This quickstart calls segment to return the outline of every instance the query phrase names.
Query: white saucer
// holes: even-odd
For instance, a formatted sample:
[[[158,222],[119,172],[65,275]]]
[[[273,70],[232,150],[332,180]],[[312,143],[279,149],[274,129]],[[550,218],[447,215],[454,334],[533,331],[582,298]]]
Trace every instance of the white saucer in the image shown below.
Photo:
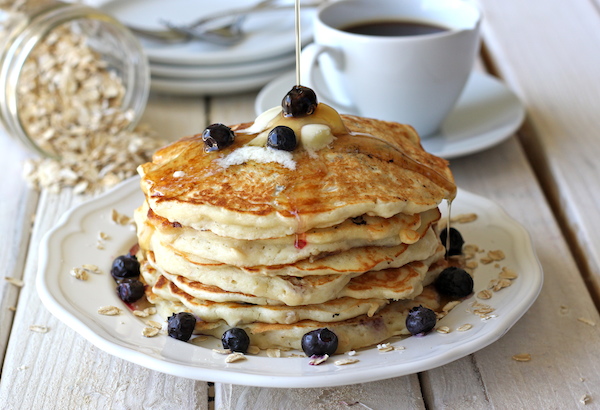
[[[225,47],[200,41],[167,45],[141,39],[142,44],[150,62],[153,63],[208,66],[212,65],[235,64],[264,59],[294,51],[295,45],[294,8],[279,10],[271,10],[249,15],[242,26],[248,34],[247,38],[239,44],[229,47]],[[160,23],[161,19],[183,24],[193,21],[201,17],[226,10],[247,6],[258,2],[258,0],[231,0],[223,1],[201,0],[106,0],[97,7],[127,24],[147,29],[159,29],[164,28]],[[303,43],[307,43],[312,35],[312,18],[315,12],[315,8],[304,8],[301,14],[301,35]],[[294,4],[290,0],[284,2]]]
[[[449,116],[444,122],[439,133],[422,139],[422,145],[429,153],[448,159],[455,158],[484,150],[500,143],[512,135],[518,128],[524,119],[525,113],[524,107],[516,95],[503,84],[492,76],[478,72],[473,71],[456,106]],[[279,105],[281,100],[295,83],[295,72],[290,72],[272,81],[263,88],[258,95],[255,104],[255,110],[257,115],[275,106]],[[318,97],[319,92],[315,89]]]
[[[179,95],[219,95],[239,93],[257,90],[283,73],[289,70],[291,66],[289,65],[281,69],[251,75],[225,78],[211,78],[201,79],[162,77],[151,76],[151,91],[162,92]]]
[[[219,79],[260,74],[280,69],[293,67],[295,63],[295,52],[290,52],[279,56],[263,60],[254,61],[247,63],[207,66],[176,65],[172,64],[150,63],[150,71],[153,76],[192,79]]]

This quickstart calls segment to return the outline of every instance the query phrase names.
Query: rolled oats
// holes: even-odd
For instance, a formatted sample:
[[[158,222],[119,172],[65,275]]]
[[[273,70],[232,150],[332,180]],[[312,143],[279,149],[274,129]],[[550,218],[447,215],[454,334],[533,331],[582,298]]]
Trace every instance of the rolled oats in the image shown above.
[[[231,363],[242,360],[246,360],[246,358],[244,354],[239,352],[235,352],[228,355],[225,360],[226,363]]]
[[[24,286],[24,282],[21,280],[16,278],[10,277],[5,277],[5,280],[9,283],[17,287],[22,287]]]
[[[145,337],[154,337],[158,335],[160,331],[160,329],[153,327],[144,327],[142,331],[142,335]]]
[[[505,259],[505,255],[503,251],[501,250],[491,250],[493,251],[489,251],[487,255],[492,261],[500,261],[504,259]]]
[[[75,267],[70,270],[70,275],[81,281],[86,281],[88,278],[87,271],[84,269]]]
[[[524,354],[517,354],[512,356],[512,359],[519,362],[527,362],[531,361],[532,358],[530,354],[526,353],[522,353]]]
[[[330,356],[326,354],[322,356],[313,356],[309,361],[309,365],[319,365],[325,362],[329,357]]]
[[[17,88],[19,118],[26,132],[42,150],[60,156],[60,158],[31,158],[26,161],[23,172],[26,180],[35,188],[57,192],[68,187],[76,194],[92,193],[106,189],[135,174],[136,167],[141,163],[148,161],[155,150],[164,145],[147,126],[140,126],[128,132],[135,116],[133,111],[121,109],[126,92],[122,81],[101,57],[89,44],[86,36],[78,32],[69,23],[56,28],[34,47],[23,66]]]
[[[512,280],[517,278],[518,276],[518,274],[513,270],[506,267],[503,267],[502,270],[499,275],[499,278],[503,279],[507,279]]]
[[[47,333],[49,330],[50,329],[46,326],[42,325],[30,325],[29,328],[32,331],[38,333]]]
[[[590,326],[596,326],[596,323],[593,321],[587,318],[581,317],[580,316],[577,320]]]
[[[359,360],[354,358],[347,358],[345,359],[340,359],[335,361],[334,364],[339,366],[353,364],[359,362]]]
[[[483,290],[477,293],[477,297],[480,299],[486,300],[491,298],[493,294],[492,293],[490,290],[486,289]]]
[[[103,306],[105,307],[100,307],[97,312],[102,315],[111,316],[115,316],[120,314],[121,313],[121,309],[117,307],[113,306]]]
[[[112,208],[110,217],[112,222],[116,223],[118,225],[126,225],[130,223],[131,223],[132,219],[127,215],[119,213],[117,210],[113,209]]]
[[[158,322],[151,320],[149,320],[145,323],[150,327],[158,329],[162,329],[162,324]]]
[[[377,349],[382,352],[388,352],[394,350],[394,347],[389,343],[382,343],[384,344],[379,344],[377,345]]]

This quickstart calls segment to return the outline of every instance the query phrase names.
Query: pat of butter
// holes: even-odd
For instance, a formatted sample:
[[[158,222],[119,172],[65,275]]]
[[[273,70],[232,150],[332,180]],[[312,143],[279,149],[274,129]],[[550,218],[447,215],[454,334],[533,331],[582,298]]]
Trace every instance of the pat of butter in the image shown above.
[[[331,131],[330,127],[324,124],[307,124],[302,127],[300,132],[301,136],[301,143],[304,147],[304,148],[316,151],[321,149],[327,146],[333,141],[334,137]]]
[[[240,165],[250,161],[254,161],[260,163],[267,163],[272,162],[277,163],[289,169],[294,170],[296,169],[296,164],[291,153],[289,152],[265,147],[245,146],[235,150],[226,156],[219,158],[215,160],[219,166],[226,168],[233,165]]]
[[[237,132],[249,134],[256,134],[261,132],[267,129],[269,125],[275,118],[281,114],[282,110],[281,106],[276,106],[264,112],[257,117],[254,122],[250,127],[237,131]]]

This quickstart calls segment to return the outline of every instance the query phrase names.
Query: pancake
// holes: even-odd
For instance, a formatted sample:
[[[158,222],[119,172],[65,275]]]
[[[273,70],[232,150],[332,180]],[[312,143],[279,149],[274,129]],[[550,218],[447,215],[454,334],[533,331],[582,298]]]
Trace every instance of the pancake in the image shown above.
[[[290,307],[285,305],[262,305],[239,302],[217,302],[195,298],[162,275],[157,275],[151,290],[156,296],[166,300],[180,303],[196,316],[207,322],[215,322],[223,320],[231,327],[257,322],[289,324],[304,320],[309,320],[325,322],[343,321],[364,314],[371,316],[388,303],[388,299],[355,299],[348,297],[335,299],[319,304]],[[144,273],[145,280],[149,275],[151,271]]]
[[[358,299],[407,299],[418,295],[422,290],[422,284],[430,267],[443,260],[444,246],[438,245],[437,252],[425,260],[408,263],[398,268],[392,268],[376,272],[372,271],[358,276],[338,275],[307,276],[302,278],[281,276],[272,277],[241,275],[233,279],[216,276],[207,276],[207,280],[195,280],[185,276],[172,273],[172,268],[163,268],[153,258],[153,254],[149,252],[147,262],[152,269],[145,267],[146,270],[157,271],[156,275],[163,276],[187,293],[199,299],[220,302],[239,302],[270,305],[284,304],[290,306],[325,303],[330,300],[346,296]],[[149,283],[155,283],[150,278],[146,278]]]
[[[318,258],[310,258],[286,265],[269,265],[238,267],[180,252],[172,247],[162,243],[159,237],[154,235],[154,229],[145,224],[138,226],[138,236],[142,249],[153,250],[160,266],[167,266],[175,273],[187,276],[193,279],[203,281],[206,275],[217,275],[223,278],[230,276],[238,277],[244,273],[248,274],[270,276],[292,276],[299,277],[319,275],[346,274],[355,276],[368,271],[399,267],[412,261],[425,259],[435,253],[440,241],[431,227],[439,217],[439,212],[436,208],[434,213],[424,213],[420,227],[416,231],[420,234],[420,239],[412,245],[404,244],[391,247],[379,247],[373,246],[358,248],[353,248],[343,252],[322,255]]]
[[[447,162],[424,151],[412,126],[340,114],[323,103],[297,117],[276,107],[259,116],[254,123],[234,125],[230,128],[218,123],[208,127],[204,133],[182,139],[157,151],[151,161],[138,167],[145,201],[135,212],[142,277],[146,284],[146,296],[164,318],[185,310],[199,317],[194,332],[219,337],[232,326],[246,330],[253,344],[261,348],[299,349],[303,334],[327,326],[339,339],[338,353],[376,344],[396,335],[408,334],[404,324],[410,308],[422,304],[437,310],[441,301],[429,285],[446,265],[445,250],[435,230],[440,216],[438,204],[455,196],[456,188]]]
[[[410,215],[399,214],[388,218],[376,217],[365,215],[347,220],[340,224],[327,228],[315,228],[301,235],[290,235],[285,237],[253,240],[243,240],[219,236],[209,231],[198,231],[192,228],[179,225],[174,226],[164,218],[157,216],[146,204],[135,211],[134,216],[138,226],[147,225],[165,246],[169,246],[181,253],[237,266],[249,266],[289,264],[325,253],[341,252],[355,247],[376,246],[392,247],[405,243],[413,243],[421,237],[417,233],[423,219],[426,223],[439,215],[436,208],[422,214]]]
[[[343,353],[348,351],[370,346],[383,342],[393,336],[408,335],[405,323],[408,312],[412,307],[421,305],[434,310],[439,310],[440,306],[439,296],[431,287],[427,287],[420,295],[413,300],[405,300],[392,302],[372,316],[364,314],[348,320],[333,322],[323,322],[308,320],[304,320],[291,324],[277,324],[258,322],[236,325],[246,331],[250,338],[252,344],[262,349],[277,348],[287,350],[294,349],[301,350],[300,343],[303,335],[308,332],[319,328],[326,327],[337,335],[339,343],[336,353]],[[149,287],[146,292],[149,301],[155,304],[160,315],[167,318],[174,313],[185,311],[190,312],[189,308],[179,302],[164,299],[155,295]],[[194,332],[198,334],[209,335],[220,338],[223,333],[231,327],[225,320],[213,322],[198,321]]]
[[[388,218],[401,213],[416,214],[434,208],[444,199],[454,197],[456,189],[447,162],[424,151],[414,130],[408,125],[350,116],[341,116],[345,124],[329,145],[317,151],[298,149],[292,154],[264,148],[264,156],[288,156],[289,162],[277,160],[262,162],[253,159],[240,163],[226,160],[255,138],[259,133],[245,133],[251,124],[244,124],[232,127],[236,132],[235,143],[221,150],[207,153],[200,135],[185,138],[156,152],[152,162],[141,165],[138,170],[141,176],[141,187],[153,212],[171,222],[199,230],[208,230],[220,236],[241,239],[255,239],[276,238],[303,233],[315,228],[331,227],[351,218],[366,215]],[[320,103],[313,117],[335,115],[331,122],[336,122],[339,117],[330,107]],[[279,116],[269,123],[270,127],[283,120],[293,126],[295,120]]]

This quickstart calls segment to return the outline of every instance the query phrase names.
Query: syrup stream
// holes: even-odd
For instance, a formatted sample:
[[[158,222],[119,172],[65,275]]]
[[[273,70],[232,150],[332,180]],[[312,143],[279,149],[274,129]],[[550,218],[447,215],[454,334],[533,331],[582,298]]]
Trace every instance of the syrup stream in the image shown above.
[[[451,244],[450,234],[451,216],[451,211],[452,203],[453,199],[448,199],[446,200],[447,204],[447,210],[448,214],[447,219],[447,223],[445,229],[447,233],[446,238],[445,244],[446,252],[446,259],[450,258],[449,257],[449,252]]]
[[[296,67],[296,85],[301,85],[300,66],[301,42],[300,29],[301,31],[300,22],[300,0],[295,0],[295,8],[294,6],[295,14],[295,45]]]

